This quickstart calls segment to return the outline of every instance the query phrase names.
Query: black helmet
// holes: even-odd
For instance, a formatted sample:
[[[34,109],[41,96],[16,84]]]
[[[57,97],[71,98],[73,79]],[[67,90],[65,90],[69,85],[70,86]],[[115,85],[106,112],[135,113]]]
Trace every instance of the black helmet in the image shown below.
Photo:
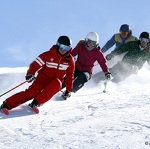
[[[121,26],[119,30],[121,32],[130,32],[131,30],[130,31],[130,26],[128,24],[125,24],[121,25]]]
[[[70,40],[68,36],[60,36],[57,41],[57,44],[62,44],[67,46],[71,46],[72,43],[71,38]]]
[[[139,38],[143,38],[150,39],[150,36],[148,32],[142,32],[139,37]]]

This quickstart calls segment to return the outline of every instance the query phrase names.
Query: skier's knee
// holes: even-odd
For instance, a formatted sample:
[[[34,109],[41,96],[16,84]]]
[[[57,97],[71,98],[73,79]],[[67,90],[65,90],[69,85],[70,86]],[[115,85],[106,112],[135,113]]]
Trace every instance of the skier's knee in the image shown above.
[[[84,74],[86,77],[87,81],[90,80],[91,76],[88,72],[84,72]]]

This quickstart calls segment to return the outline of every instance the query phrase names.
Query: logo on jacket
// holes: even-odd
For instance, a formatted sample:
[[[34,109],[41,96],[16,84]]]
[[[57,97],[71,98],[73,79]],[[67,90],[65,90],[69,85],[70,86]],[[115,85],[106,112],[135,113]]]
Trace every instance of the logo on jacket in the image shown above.
[[[54,61],[54,58],[51,58],[50,60],[51,62]]]

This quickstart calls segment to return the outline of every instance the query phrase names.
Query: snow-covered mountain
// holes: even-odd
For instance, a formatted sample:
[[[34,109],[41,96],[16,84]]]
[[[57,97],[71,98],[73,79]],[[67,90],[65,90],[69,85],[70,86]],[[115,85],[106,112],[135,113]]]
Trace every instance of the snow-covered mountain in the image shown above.
[[[146,149],[150,148],[150,86],[149,82],[150,78],[150,73],[147,69],[147,64],[145,64],[144,68],[140,71],[138,75],[133,75],[124,81],[118,84],[108,83],[107,92],[103,93],[104,86],[103,83],[96,84],[92,84],[92,81],[88,82],[84,87],[65,101],[61,99],[61,93],[56,94],[51,100],[39,108],[41,112],[37,115],[30,111],[24,104],[12,110],[9,116],[6,116],[0,113],[0,148],[3,149],[72,149]],[[0,68],[0,95],[24,81],[24,78],[27,68]],[[0,98],[0,105],[4,99],[19,91],[23,90],[30,85],[27,83],[10,92]],[[100,66],[96,66],[97,71]]]

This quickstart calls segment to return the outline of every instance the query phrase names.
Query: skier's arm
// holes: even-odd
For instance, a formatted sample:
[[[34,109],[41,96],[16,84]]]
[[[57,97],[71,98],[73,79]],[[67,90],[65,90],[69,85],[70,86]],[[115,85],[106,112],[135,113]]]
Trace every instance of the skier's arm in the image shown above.
[[[47,52],[45,52],[43,53],[36,58],[29,66],[29,68],[27,72],[26,76],[29,75],[33,75],[34,76],[37,71],[42,67],[43,67],[44,64],[45,66],[45,60],[46,62],[45,58],[46,56],[44,55],[47,55]]]
[[[104,53],[110,49],[116,42],[115,39],[115,35],[113,35],[111,39],[108,41],[107,42],[103,47],[103,48],[100,50]]]
[[[70,62],[70,64],[66,71],[66,90],[70,92],[72,91],[74,78],[74,77],[75,63],[72,57],[72,62]]]
[[[85,43],[78,43],[76,47],[72,50],[72,53],[71,53],[74,57],[78,55],[80,49],[83,45]]]
[[[112,78],[111,72],[109,72],[109,69],[107,65],[106,60],[103,53],[99,51],[98,50],[97,56],[97,60],[100,66],[104,73],[107,80],[111,80]]]
[[[115,49],[115,50],[110,53],[110,54],[114,55],[118,55],[128,51],[130,48],[130,42],[126,43],[125,43],[118,48]]]

